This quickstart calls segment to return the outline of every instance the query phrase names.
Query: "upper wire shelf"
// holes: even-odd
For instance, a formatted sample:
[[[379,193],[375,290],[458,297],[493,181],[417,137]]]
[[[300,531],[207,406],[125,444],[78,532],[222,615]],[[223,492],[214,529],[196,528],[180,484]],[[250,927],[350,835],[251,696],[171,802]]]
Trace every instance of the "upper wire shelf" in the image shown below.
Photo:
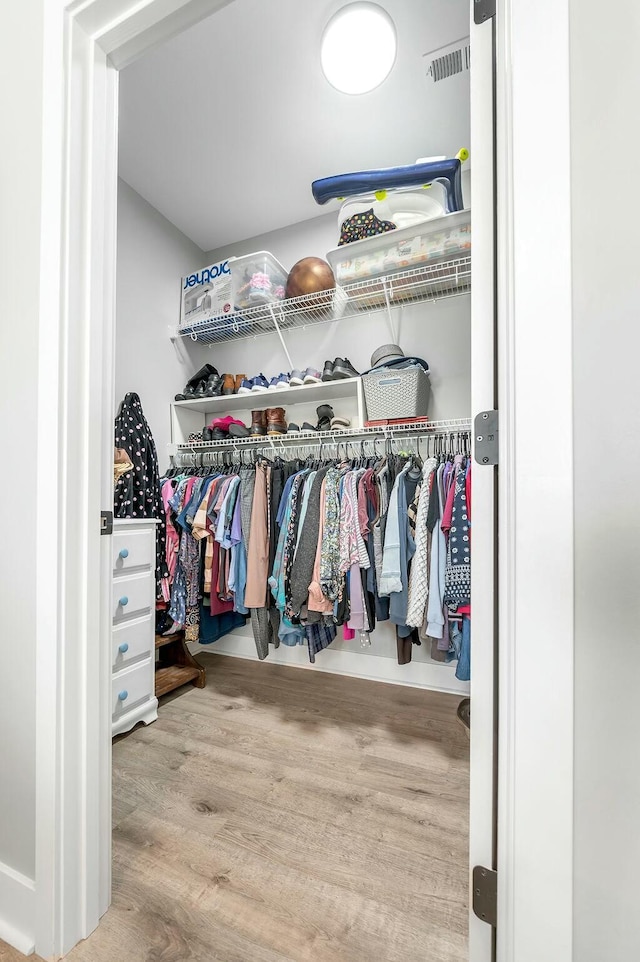
[[[334,321],[366,312],[382,311],[428,300],[435,300],[469,293],[471,284],[471,255],[430,265],[425,265],[381,277],[360,280],[325,293],[316,293],[253,307],[222,316],[217,316],[177,329],[177,336],[208,344],[281,332]]]

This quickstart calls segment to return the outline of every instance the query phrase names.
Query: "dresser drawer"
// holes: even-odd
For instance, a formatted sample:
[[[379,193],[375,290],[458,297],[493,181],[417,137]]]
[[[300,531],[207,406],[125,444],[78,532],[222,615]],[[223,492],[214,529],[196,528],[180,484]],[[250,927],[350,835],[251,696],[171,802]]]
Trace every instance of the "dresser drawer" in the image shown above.
[[[127,621],[112,629],[112,667],[115,672],[127,667],[132,663],[138,661],[143,657],[151,657],[155,655],[155,629],[151,614],[141,620]]]
[[[150,530],[123,530],[115,532],[112,539],[113,563],[114,574],[124,573],[140,567],[155,568],[155,539],[156,531],[155,526]]]
[[[115,675],[112,680],[112,722],[116,722],[124,715],[140,704],[151,698],[153,694],[155,664],[148,660],[141,664]]]
[[[114,579],[112,586],[112,619],[114,625],[145,615],[150,615],[155,596],[155,573],[148,572],[138,575]]]

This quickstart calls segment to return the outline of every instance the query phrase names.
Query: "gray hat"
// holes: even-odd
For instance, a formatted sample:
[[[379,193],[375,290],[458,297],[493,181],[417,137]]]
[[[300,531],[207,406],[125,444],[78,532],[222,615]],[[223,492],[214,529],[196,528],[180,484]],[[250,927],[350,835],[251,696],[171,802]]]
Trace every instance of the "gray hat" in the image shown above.
[[[405,356],[399,345],[395,344],[385,344],[376,349],[371,356],[371,367],[373,368],[385,365],[391,361],[396,360]]]

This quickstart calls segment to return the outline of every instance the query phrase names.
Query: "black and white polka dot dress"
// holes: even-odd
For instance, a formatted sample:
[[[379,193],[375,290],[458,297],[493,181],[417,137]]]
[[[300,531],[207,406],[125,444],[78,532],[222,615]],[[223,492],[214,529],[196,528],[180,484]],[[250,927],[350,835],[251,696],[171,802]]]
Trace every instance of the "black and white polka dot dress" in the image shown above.
[[[114,498],[114,517],[119,518],[154,518],[164,522],[157,526],[156,552],[156,583],[159,587],[161,577],[168,576],[165,547],[165,521],[160,488],[160,479],[156,447],[150,428],[144,416],[140,399],[136,393],[128,393],[122,402],[115,420],[115,447],[126,450],[134,469],[121,475],[115,483]]]

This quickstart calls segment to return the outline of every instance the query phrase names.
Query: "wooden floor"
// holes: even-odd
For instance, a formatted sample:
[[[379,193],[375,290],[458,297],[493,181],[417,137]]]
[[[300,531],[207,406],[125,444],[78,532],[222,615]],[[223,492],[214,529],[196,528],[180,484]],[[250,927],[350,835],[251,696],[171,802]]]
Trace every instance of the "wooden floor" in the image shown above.
[[[113,904],[97,931],[67,956],[70,962],[355,962],[467,962],[468,741],[455,716],[456,697],[326,674],[206,654],[207,688],[182,690],[162,703],[158,722],[119,738],[114,745],[114,837]],[[0,962],[14,962],[14,957],[0,951]]]

